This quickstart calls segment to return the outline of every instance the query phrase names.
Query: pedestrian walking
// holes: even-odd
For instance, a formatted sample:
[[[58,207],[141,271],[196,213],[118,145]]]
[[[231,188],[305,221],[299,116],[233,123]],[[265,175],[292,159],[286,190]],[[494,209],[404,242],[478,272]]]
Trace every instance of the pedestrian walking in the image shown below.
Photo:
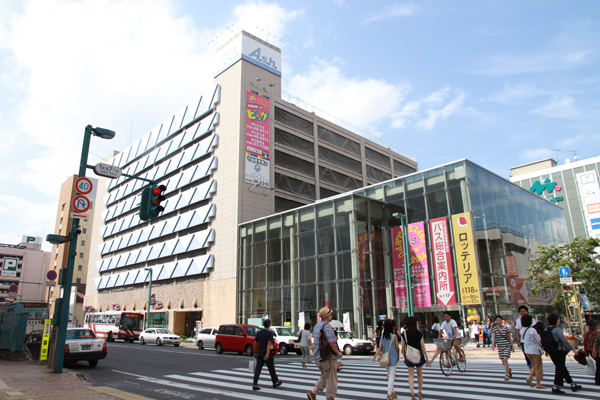
[[[520,332],[522,328],[522,316],[529,315],[529,311],[527,306],[521,305],[518,309],[521,316],[517,320],[515,328],[516,328],[517,346],[522,349],[525,358],[528,366],[531,369],[533,365],[531,361],[525,352],[523,344],[523,339],[521,336]],[[532,316],[532,322],[530,326],[535,325],[536,321]]]
[[[432,320],[431,335],[433,342],[437,344],[437,341],[440,337],[440,328],[439,317],[437,316],[433,316]]]
[[[311,343],[311,335],[310,331],[311,325],[309,322],[306,322],[303,329],[299,332],[300,346],[302,355],[301,360],[303,368],[306,368],[306,363],[310,362],[310,349],[309,347]]]
[[[596,364],[595,385],[600,385],[600,376],[599,372],[600,368],[600,353],[599,355],[600,347],[600,334],[596,335],[596,339],[593,344],[592,355],[592,356],[596,362]]]
[[[402,337],[402,341],[401,354],[403,355],[405,364],[407,366],[409,373],[409,387],[411,394],[411,399],[414,400],[416,399],[414,391],[414,381],[415,367],[417,372],[418,386],[418,391],[417,395],[419,399],[423,399],[422,391],[423,385],[423,377],[422,368],[425,364],[429,365],[428,357],[424,341],[424,335],[417,328],[417,322],[415,317],[412,316],[407,318],[407,327]],[[420,353],[420,357],[412,358],[411,353],[417,351]]]
[[[597,334],[600,332],[600,323],[597,321],[592,319],[587,322],[588,328],[584,335],[584,349],[587,355],[593,358],[596,363],[595,382],[596,385],[600,385],[600,359],[597,355],[593,357],[594,348],[594,344],[600,335]]]
[[[574,349],[566,339],[562,330],[559,326],[560,320],[557,314],[552,313],[547,316],[547,320],[549,325],[543,333],[542,342],[545,352],[547,352],[555,366],[554,384],[552,390],[552,394],[562,394],[566,393],[562,389],[565,380],[570,385],[573,392],[580,390],[582,386],[575,383],[572,378],[566,366],[566,356],[571,350],[575,355],[578,351]]]
[[[375,361],[381,356],[388,353],[389,361],[386,367],[388,381],[387,396],[386,400],[394,399],[398,398],[394,390],[394,384],[396,373],[396,368],[400,353],[399,348],[398,336],[394,334],[394,324],[389,319],[384,322],[383,331],[380,344],[376,351],[373,361]]]
[[[523,348],[527,357],[531,361],[532,365],[529,376],[526,380],[530,387],[534,387],[533,383],[533,379],[535,376],[536,383],[535,387],[538,389],[546,389],[546,387],[542,385],[543,375],[543,370],[542,355],[544,352],[541,343],[541,338],[536,329],[532,327],[533,318],[527,314],[521,317],[521,323],[522,327],[520,332],[520,336],[522,339]]]
[[[274,341],[273,332],[269,329],[271,325],[271,321],[269,319],[265,319],[263,323],[264,329],[262,329],[255,335],[254,350],[254,357],[256,361],[253,384],[253,390],[260,390],[258,383],[259,378],[263,365],[266,364],[268,368],[274,388],[282,385],[282,381],[279,380],[276,373],[274,363],[274,355],[272,351],[272,346]]]
[[[377,321],[377,326],[375,330],[375,334],[376,346],[377,349],[379,347],[381,336],[383,332],[383,329],[384,321],[380,319],[380,320]]]
[[[333,319],[331,310],[327,307],[322,307],[319,312],[321,320],[313,329],[313,348],[314,358],[316,365],[320,371],[321,375],[312,391],[307,393],[308,400],[315,400],[318,392],[326,389],[326,400],[332,400],[336,398],[338,381],[337,375],[338,361],[343,357],[337,346],[336,336],[329,322]]]
[[[506,323],[504,319],[500,316],[496,316],[495,319],[496,322],[492,330],[492,349],[496,347],[498,348],[498,354],[505,369],[505,381],[508,381],[512,376],[512,372],[508,361],[514,351],[512,329],[510,325]]]
[[[488,318],[486,322],[482,324],[483,338],[483,347],[485,348],[487,343],[488,348],[489,347],[491,342],[489,336],[489,332],[491,324],[491,320]]]
[[[470,333],[472,340],[476,343],[476,347],[478,348],[480,347],[479,342],[479,336],[480,330],[479,326],[477,322],[474,322],[471,326]]]

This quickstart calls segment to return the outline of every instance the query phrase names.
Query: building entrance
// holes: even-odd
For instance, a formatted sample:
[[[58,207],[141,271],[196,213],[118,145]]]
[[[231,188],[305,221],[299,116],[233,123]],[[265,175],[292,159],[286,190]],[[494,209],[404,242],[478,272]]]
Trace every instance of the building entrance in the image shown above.
[[[200,312],[185,312],[185,329],[184,334],[188,336],[189,337],[193,337],[194,335],[194,329],[196,326],[196,321],[201,321],[202,319],[202,311],[198,311]]]

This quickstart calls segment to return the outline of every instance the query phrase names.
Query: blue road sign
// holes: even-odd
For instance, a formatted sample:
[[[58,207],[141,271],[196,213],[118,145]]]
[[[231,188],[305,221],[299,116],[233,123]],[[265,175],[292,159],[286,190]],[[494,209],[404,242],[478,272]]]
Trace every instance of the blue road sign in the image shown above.
[[[16,285],[12,285],[9,287],[9,291],[12,293],[16,293],[18,290],[18,286]]]
[[[569,267],[564,266],[559,269],[559,273],[561,277],[565,277],[565,278],[570,276],[571,275],[571,271]]]

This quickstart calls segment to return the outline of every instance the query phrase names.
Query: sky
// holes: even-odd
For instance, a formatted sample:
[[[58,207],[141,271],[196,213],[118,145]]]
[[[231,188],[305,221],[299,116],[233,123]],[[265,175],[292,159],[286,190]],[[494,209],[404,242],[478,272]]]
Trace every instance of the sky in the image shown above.
[[[206,1],[202,0],[0,0],[0,181],[5,189],[0,192],[0,243],[17,244],[21,235],[44,237],[54,231],[61,183],[78,171],[84,128],[89,124],[113,130],[118,134],[112,141],[93,138],[88,163],[95,164],[111,151],[123,149],[200,95],[211,92],[217,61],[216,49],[243,29],[282,49],[282,90],[414,154],[421,170],[465,157],[507,179],[511,167],[553,156],[560,164],[576,155],[580,160],[600,155],[600,1],[479,1],[445,0],[395,1],[305,0],[301,1],[235,0]]]

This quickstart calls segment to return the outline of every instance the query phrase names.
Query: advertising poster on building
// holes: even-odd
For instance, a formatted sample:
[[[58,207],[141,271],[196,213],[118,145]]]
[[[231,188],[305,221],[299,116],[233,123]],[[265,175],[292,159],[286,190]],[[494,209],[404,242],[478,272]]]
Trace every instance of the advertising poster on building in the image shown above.
[[[263,187],[270,187],[270,141],[269,98],[261,94],[248,89],[247,92],[246,117],[245,172],[245,182],[259,185]]]
[[[7,276],[16,277],[17,275],[17,269],[19,260],[18,258],[10,257],[4,257],[3,260],[3,265],[2,269],[1,276]]]
[[[411,271],[414,276],[415,283],[413,291],[414,303],[414,307],[431,307],[431,292],[429,284],[429,275],[427,259],[427,249],[425,231],[423,222],[408,224],[408,236],[410,251],[410,260],[412,267]],[[402,308],[407,308],[407,299],[406,280],[402,278],[405,273],[403,244],[402,227],[395,227],[391,229],[394,279],[396,306]]]
[[[434,268],[436,287],[436,292],[438,300],[438,306],[443,306],[456,305],[456,299],[453,268],[451,252],[449,238],[447,220],[446,217],[430,220],[431,243],[434,262]]]
[[[587,171],[589,172],[580,173],[576,175],[578,187],[584,211],[588,233],[590,237],[595,237],[600,238],[600,187],[596,171]]]
[[[461,303],[464,305],[481,305],[481,290],[479,282],[478,270],[475,246],[473,232],[472,218],[470,213],[463,213],[461,214],[452,215],[452,222],[454,242],[459,284],[461,296]]]
[[[540,291],[536,297],[531,292],[531,288],[535,287],[536,281],[528,281],[523,278],[513,277],[509,277],[509,287],[511,299],[511,303],[516,305],[543,306],[549,306],[558,291],[555,289],[550,289],[546,292]]]
[[[385,276],[383,256],[383,250],[382,235],[381,231],[373,231],[368,234],[364,233],[357,235],[357,260],[358,268],[359,306],[364,309],[370,310],[372,307],[372,287],[375,287],[375,301],[376,307],[386,309],[385,280]],[[370,257],[369,244],[369,236],[371,241],[371,247],[372,257]],[[371,275],[371,259],[373,264],[373,270]]]

